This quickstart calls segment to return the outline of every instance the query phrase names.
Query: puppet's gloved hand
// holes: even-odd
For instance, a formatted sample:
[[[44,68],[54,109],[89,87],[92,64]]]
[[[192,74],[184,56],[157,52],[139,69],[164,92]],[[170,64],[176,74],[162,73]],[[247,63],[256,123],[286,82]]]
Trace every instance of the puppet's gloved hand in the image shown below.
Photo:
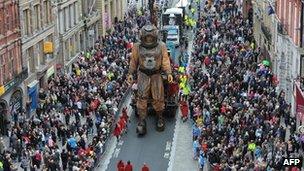
[[[173,82],[173,77],[170,73],[168,76],[168,82],[171,83]]]
[[[127,82],[130,86],[133,82],[133,77],[130,73],[127,77]]]

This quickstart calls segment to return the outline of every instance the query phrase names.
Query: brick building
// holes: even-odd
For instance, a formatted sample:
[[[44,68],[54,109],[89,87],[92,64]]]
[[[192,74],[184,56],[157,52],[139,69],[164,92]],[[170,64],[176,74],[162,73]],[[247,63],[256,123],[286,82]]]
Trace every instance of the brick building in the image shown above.
[[[0,0],[0,134],[3,134],[5,131],[7,122],[14,115],[15,111],[21,110],[23,105],[22,102],[23,93],[22,84],[23,80],[27,77],[27,69],[24,64],[22,59],[21,50],[21,38],[18,1],[12,0]]]

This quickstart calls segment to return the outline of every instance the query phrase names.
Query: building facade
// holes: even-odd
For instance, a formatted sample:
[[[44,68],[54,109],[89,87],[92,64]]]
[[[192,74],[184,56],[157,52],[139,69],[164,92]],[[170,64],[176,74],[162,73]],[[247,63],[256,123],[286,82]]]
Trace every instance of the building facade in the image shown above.
[[[101,21],[98,28],[100,35],[104,36],[109,31],[112,29],[112,26],[115,21],[119,21],[124,19],[125,13],[127,9],[127,4],[129,3],[125,0],[100,0],[96,2],[97,7],[101,14]]]
[[[277,40],[278,42],[275,53],[276,53],[276,58],[277,72],[280,83],[279,88],[284,91],[286,96],[286,100],[291,103],[292,107],[292,115],[296,114],[296,109],[294,91],[294,87],[295,81],[300,72],[300,53],[299,49],[300,41],[300,30],[301,24],[300,26],[301,19],[300,21],[301,13],[301,0],[288,1],[278,0],[276,3],[276,14]]]
[[[98,25],[100,21],[101,17],[101,15],[100,11],[98,11],[96,0],[82,0],[82,12],[83,16],[84,24],[83,30],[85,38],[85,46],[86,48],[93,47],[94,43],[98,38],[99,33],[98,30]]]
[[[0,134],[4,134],[9,120],[15,115],[17,111],[21,110],[23,105],[23,98],[24,92],[22,84],[23,80],[27,77],[27,69],[22,58],[21,51],[21,35],[20,28],[19,9],[19,5],[17,1],[11,0],[0,0]]]
[[[269,6],[273,7],[274,0],[269,1],[265,0],[254,0],[252,1],[253,9],[253,21],[254,25],[253,27],[254,33],[254,37],[256,41],[257,46],[261,47],[262,54],[258,60],[258,61],[262,61],[263,59],[267,59],[272,61],[272,64],[274,59],[274,58],[272,53],[276,44],[275,37],[274,19],[274,15],[269,15],[268,10]]]
[[[28,78],[24,82],[24,86],[26,96],[24,100],[29,106],[29,113],[35,110],[37,106],[37,98],[38,90],[44,87],[51,76],[55,74],[56,58],[56,53],[53,52],[52,47],[54,43],[55,29],[55,21],[54,9],[51,0],[20,0],[20,17],[22,32],[22,55],[28,69]],[[47,53],[46,49],[49,44],[51,51]]]
[[[86,50],[88,47],[92,47],[93,43],[97,40],[99,34],[98,31],[98,24],[101,18],[100,12],[96,9],[96,0],[59,0],[56,5],[58,14],[57,21],[57,25],[58,35],[56,41],[56,48],[59,52],[57,62],[61,69],[67,72],[71,71],[71,65],[77,58],[81,52]]]

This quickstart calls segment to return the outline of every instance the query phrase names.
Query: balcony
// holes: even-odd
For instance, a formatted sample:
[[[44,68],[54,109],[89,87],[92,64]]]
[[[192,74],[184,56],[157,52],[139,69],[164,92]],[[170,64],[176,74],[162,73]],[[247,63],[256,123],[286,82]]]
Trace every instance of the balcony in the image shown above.
[[[8,92],[17,86],[25,80],[28,76],[28,69],[26,68],[22,70],[22,72],[17,75],[10,81],[4,85],[4,89],[5,91],[1,96],[5,95]]]

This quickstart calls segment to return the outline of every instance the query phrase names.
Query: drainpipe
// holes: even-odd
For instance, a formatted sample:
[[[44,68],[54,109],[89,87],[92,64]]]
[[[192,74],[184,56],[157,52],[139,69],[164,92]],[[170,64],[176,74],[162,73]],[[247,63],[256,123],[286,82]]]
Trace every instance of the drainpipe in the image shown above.
[[[303,23],[304,15],[304,0],[302,0],[301,3],[301,10],[300,25],[300,47],[303,47],[303,28],[304,30],[303,26],[304,22]]]

